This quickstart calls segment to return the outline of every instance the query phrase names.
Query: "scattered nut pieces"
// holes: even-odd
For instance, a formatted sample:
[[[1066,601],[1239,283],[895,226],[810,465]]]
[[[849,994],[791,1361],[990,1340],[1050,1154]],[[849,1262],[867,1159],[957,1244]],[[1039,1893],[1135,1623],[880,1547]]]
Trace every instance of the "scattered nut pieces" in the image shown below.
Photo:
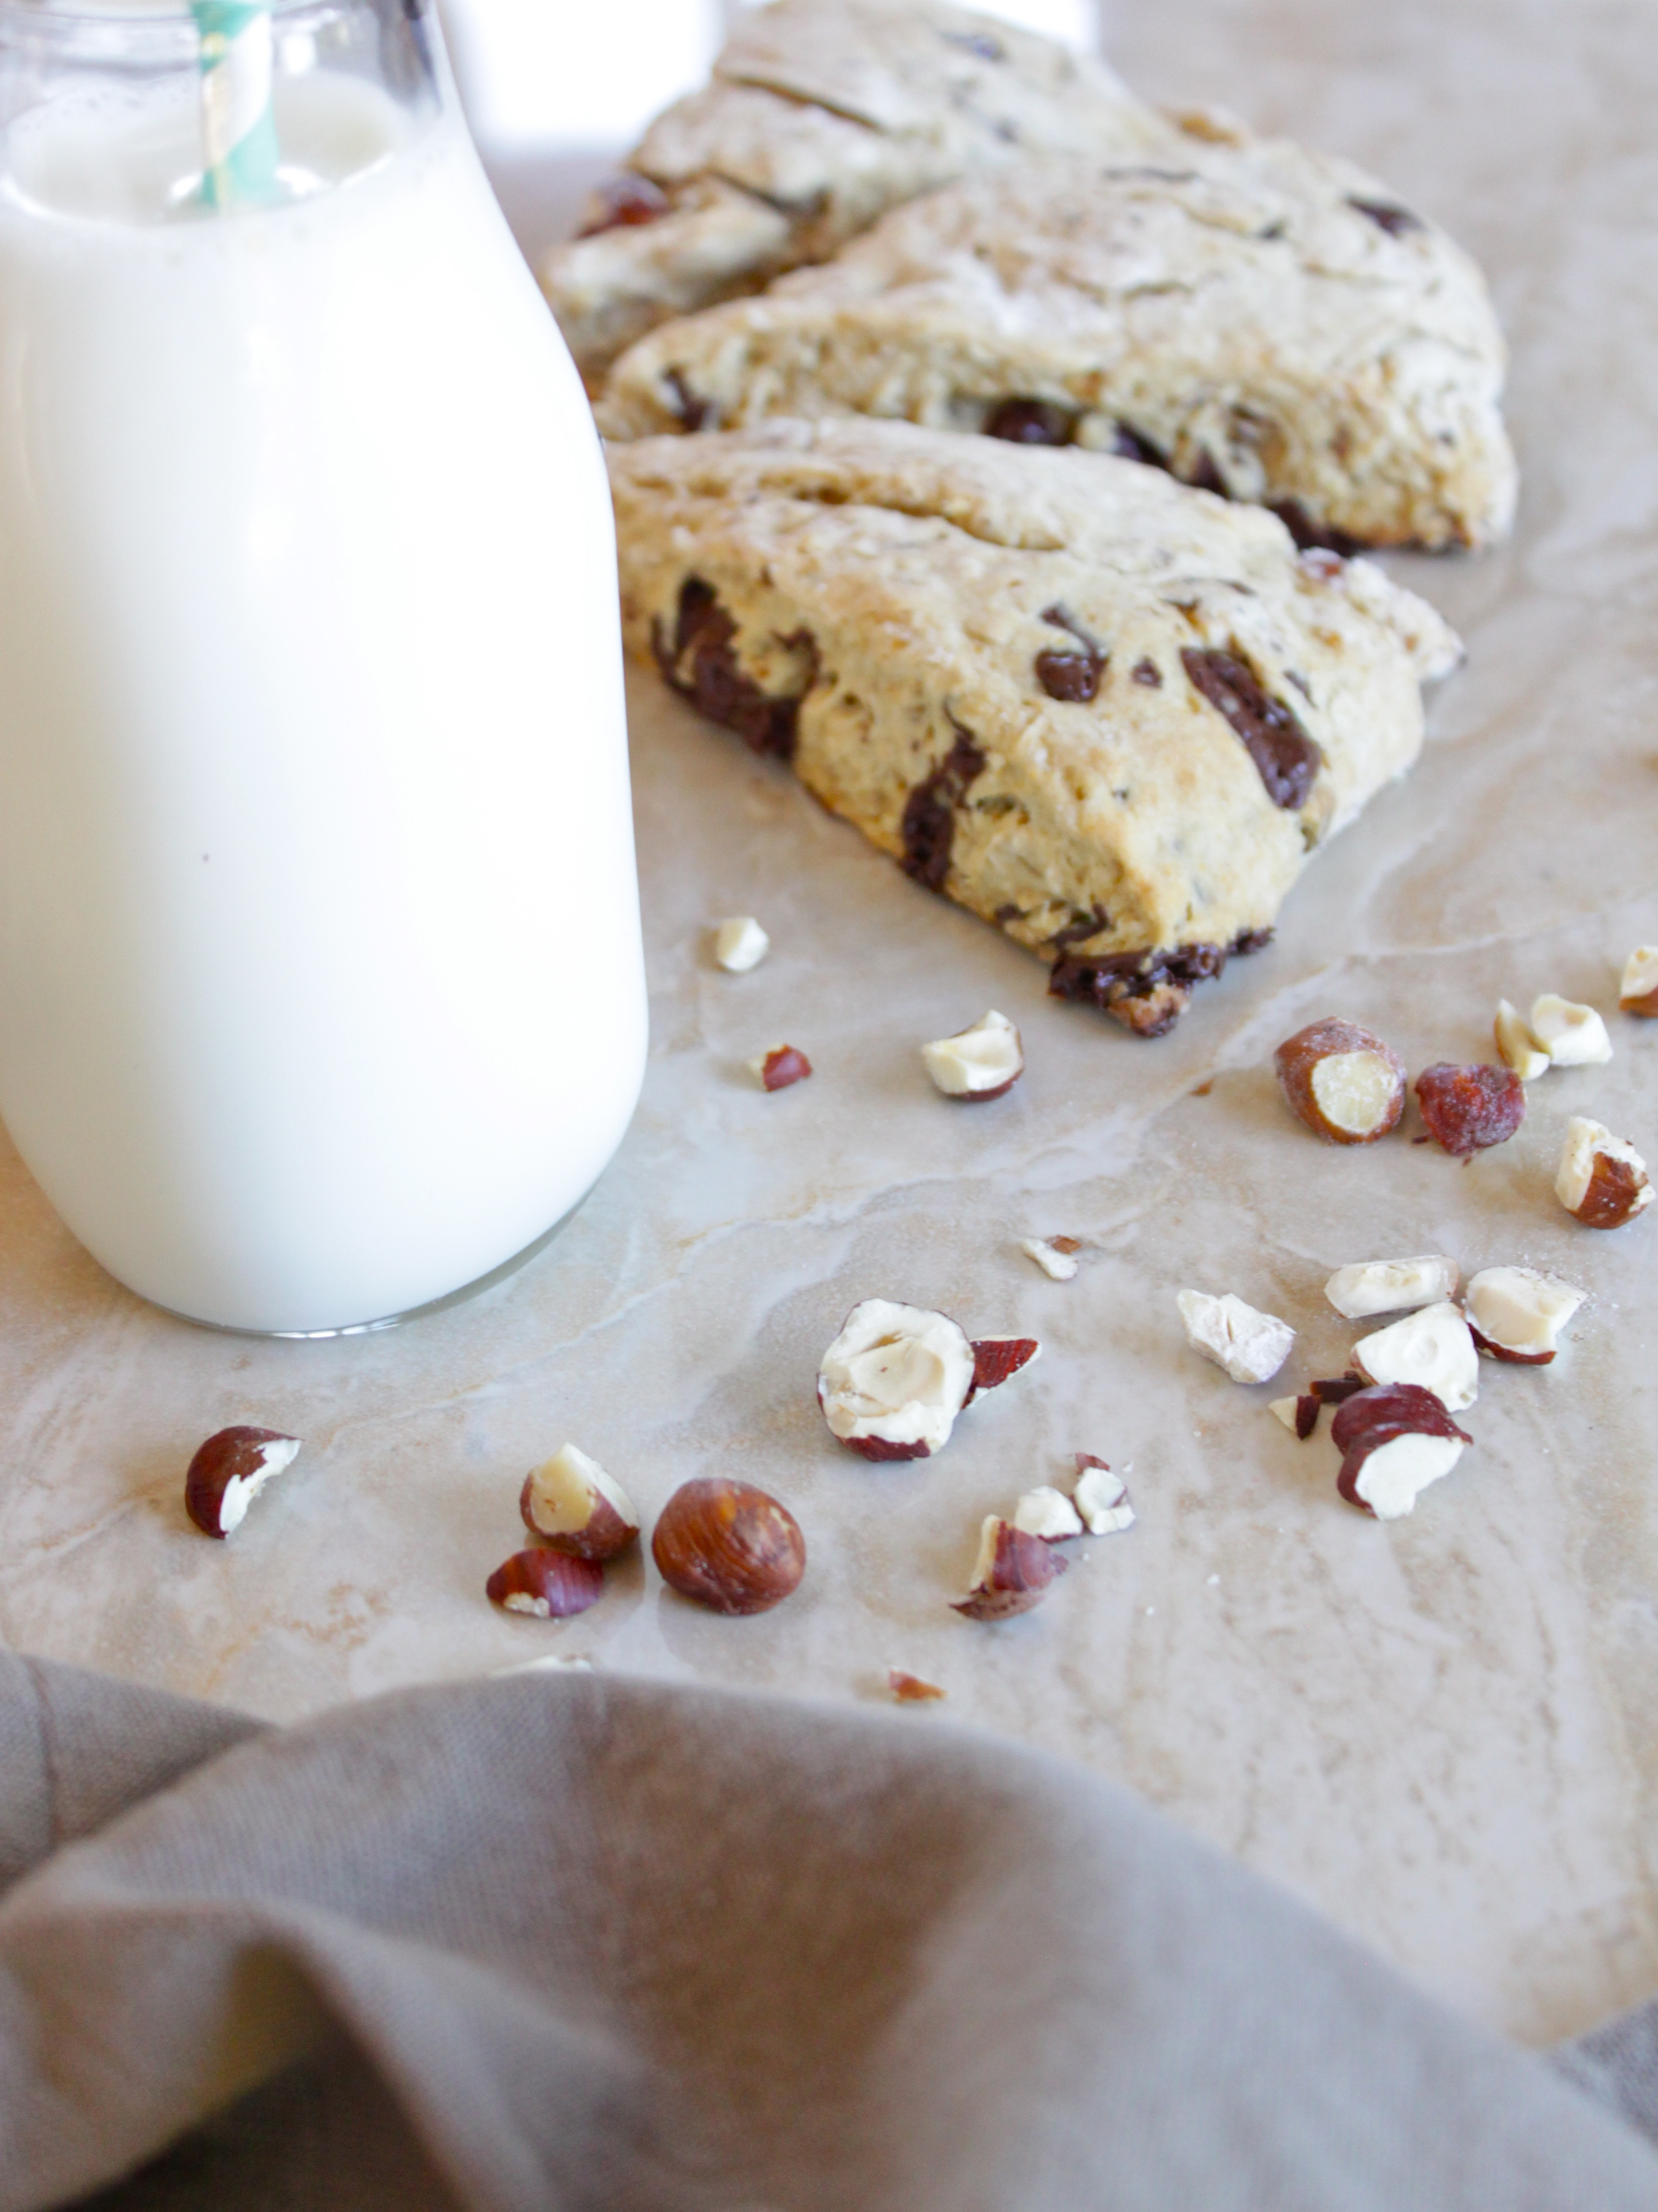
[[[1658,1017],[1658,946],[1644,945],[1637,947],[1629,957],[1623,971],[1620,989],[1619,1009],[1629,1014],[1647,1018]]]
[[[1405,1063],[1393,1048],[1368,1030],[1345,1021],[1326,1018],[1303,1029],[1278,1047],[1273,1057],[1278,1080],[1291,1112],[1325,1141],[1345,1146],[1375,1142],[1397,1127],[1405,1108],[1407,1076]]]
[[[926,1070],[937,1089],[947,1096],[971,1102],[985,1102],[1005,1095],[1021,1077],[1025,1066],[1020,1032],[1015,1024],[1001,1013],[991,1009],[974,1025],[959,1034],[922,1045],[920,1051]]]
[[[1555,1191],[1568,1211],[1588,1227],[1612,1230],[1632,1219],[1653,1202],[1654,1191],[1643,1158],[1626,1141],[1614,1138],[1603,1124],[1586,1117],[1576,1116],[1570,1121],[1556,1180]]]
[[[1216,1297],[1191,1290],[1179,1291],[1177,1302],[1190,1342],[1203,1354],[1222,1366],[1234,1382],[1253,1384],[1268,1381],[1281,1370],[1295,1342],[1295,1332],[1282,1320],[1258,1310],[1232,1294]]]
[[[1549,1053],[1538,1041],[1529,1026],[1510,1001],[1500,1000],[1494,1024],[1494,1039],[1501,1059],[1524,1083],[1534,1080],[1551,1065]]]
[[[681,1595],[726,1616],[752,1615],[771,1609],[795,1590],[804,1573],[807,1551],[800,1526],[783,1504],[755,1486],[726,1479],[705,1478],[682,1484],[663,1508],[652,1536],[652,1555],[664,1581]]]
[[[1041,1601],[1052,1581],[1066,1569],[1067,1562],[1048,1542],[1027,1534],[1001,1517],[989,1515],[982,1522],[980,1547],[967,1596],[953,1603],[954,1609],[973,1620],[997,1621],[1028,1611]]]
[[[1023,1494],[1018,1501],[1013,1518],[1015,1528],[1048,1542],[1062,1541],[1082,1534],[1084,1523],[1071,1500],[1056,1487],[1044,1484]]]
[[[728,972],[741,974],[753,970],[766,956],[770,949],[770,937],[754,917],[728,917],[716,927],[713,954],[718,964]]]
[[[1040,1356],[1040,1340],[1027,1337],[996,1337],[972,1340],[972,1348],[974,1357],[973,1378],[964,1404],[971,1404],[978,1395],[1001,1385]]]
[[[1351,1320],[1386,1312],[1405,1311],[1453,1297],[1460,1278],[1456,1261],[1446,1255],[1425,1255],[1410,1259],[1351,1264],[1338,1269],[1326,1285],[1325,1297],[1338,1313]]]
[[[1332,1420],[1332,1437],[1344,1455],[1337,1485],[1342,1497],[1374,1517],[1388,1520],[1410,1513],[1422,1491],[1449,1472],[1472,1439],[1458,1427],[1435,1392],[1405,1382],[1368,1390],[1345,1401]]]
[[[486,1597],[505,1611],[545,1619],[570,1617],[587,1610],[602,1596],[605,1578],[600,1563],[541,1547],[516,1553],[491,1574],[485,1585]]]
[[[773,1092],[792,1085],[811,1076],[814,1072],[810,1061],[802,1052],[788,1044],[777,1044],[752,1058],[745,1064],[767,1092]]]
[[[1073,1495],[1075,1505],[1089,1534],[1101,1536],[1122,1532],[1133,1525],[1136,1517],[1124,1479],[1112,1472],[1105,1461],[1081,1451],[1074,1455],[1078,1478]]]
[[[1412,1384],[1432,1392],[1449,1412],[1463,1410],[1474,1403],[1478,1393],[1478,1358],[1466,1319],[1455,1305],[1448,1302],[1420,1310],[1360,1340],[1353,1348],[1354,1366],[1374,1385]]]
[[[554,1549],[576,1557],[602,1561],[619,1554],[637,1539],[640,1525],[638,1513],[621,1488],[594,1460],[569,1443],[527,1475],[521,1495],[521,1513],[527,1527]]]
[[[1074,1255],[1081,1248],[1081,1241],[1065,1235],[1051,1238],[1022,1240],[1020,1249],[1052,1279],[1063,1281],[1073,1279],[1078,1272],[1078,1261]]]
[[[939,1701],[948,1695],[942,1687],[899,1668],[889,1667],[887,1678],[889,1690],[896,1701],[902,1704]]]
[[[1463,1158],[1509,1139],[1520,1127],[1526,1111],[1526,1091],[1521,1079],[1511,1068],[1437,1063],[1424,1070],[1415,1087],[1420,1109],[1429,1134],[1451,1155]]]
[[[281,1432],[252,1425],[236,1425],[222,1430],[205,1440],[194,1455],[186,1473],[185,1504],[189,1518],[204,1534],[223,1539],[241,1523],[252,1502],[266,1483],[290,1465],[302,1448],[299,1440]]]
[[[1464,1308],[1477,1348],[1500,1362],[1536,1364],[1548,1364],[1555,1358],[1559,1334],[1585,1301],[1586,1294],[1557,1278],[1523,1267],[1499,1267],[1480,1271],[1469,1281]]]
[[[1569,1001],[1555,994],[1545,994],[1534,1000],[1528,1025],[1539,1046],[1548,1054],[1551,1066],[1563,1066],[1605,1064],[1613,1056],[1613,1048],[1602,1017],[1591,1006]]]
[[[840,1333],[823,1355],[817,1382],[818,1401],[831,1431],[838,1440],[871,1461],[907,1460],[928,1456],[948,1443],[956,1417],[974,1389],[978,1360],[973,1346],[955,1322],[940,1313],[887,1300],[870,1299],[854,1306]]]

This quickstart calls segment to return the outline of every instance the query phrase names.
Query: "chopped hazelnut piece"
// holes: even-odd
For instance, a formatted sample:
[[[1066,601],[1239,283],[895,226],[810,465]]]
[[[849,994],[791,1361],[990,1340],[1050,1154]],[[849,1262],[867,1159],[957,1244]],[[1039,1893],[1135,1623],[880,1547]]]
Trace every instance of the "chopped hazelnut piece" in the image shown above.
[[[984,1102],[1004,1096],[1024,1073],[1024,1062],[1020,1031],[1006,1017],[992,1009],[973,1025],[961,1033],[923,1045],[920,1050],[928,1073],[941,1093],[966,1101]]]
[[[1053,1279],[1062,1281],[1072,1279],[1078,1271],[1079,1264],[1075,1255],[1081,1248],[1079,1240],[1065,1236],[1047,1239],[1029,1239],[1021,1241],[1020,1249]]]
[[[1425,1255],[1407,1259],[1353,1264],[1338,1268],[1326,1285],[1326,1297],[1338,1313],[1350,1320],[1387,1312],[1405,1311],[1451,1298],[1457,1288],[1460,1273],[1455,1261],[1445,1255]]]
[[[905,1460],[928,1456],[948,1443],[955,1419],[973,1391],[977,1364],[974,1347],[955,1322],[937,1312],[883,1299],[861,1301],[823,1357],[818,1380],[818,1399],[831,1431],[849,1448],[872,1460]]]
[[[1100,1536],[1121,1532],[1132,1526],[1136,1518],[1125,1483],[1102,1460],[1084,1452],[1075,1455],[1078,1478],[1073,1495],[1076,1507],[1089,1534]]]
[[[1478,1393],[1478,1359],[1467,1322],[1458,1309],[1448,1302],[1411,1313],[1403,1319],[1361,1340],[1353,1349],[1354,1365],[1375,1385],[1410,1383],[1431,1391],[1450,1413],[1472,1406]]]
[[[1509,1363],[1542,1364],[1554,1359],[1559,1334],[1584,1302],[1586,1294],[1558,1279],[1525,1267],[1499,1267],[1480,1271],[1469,1282],[1464,1306],[1477,1346],[1497,1360]]]
[[[1548,1051],[1538,1042],[1530,1027],[1509,1000],[1500,1000],[1492,1033],[1501,1059],[1524,1083],[1534,1080],[1552,1065]]]
[[[1658,946],[1637,946],[1630,955],[1623,970],[1620,989],[1620,1009],[1629,1014],[1649,1018],[1658,1017]]]
[[[1344,1455],[1337,1485],[1341,1496],[1374,1517],[1390,1520],[1411,1512],[1422,1490],[1449,1472],[1471,1439],[1454,1424],[1437,1395],[1407,1382],[1364,1391],[1344,1402],[1332,1420],[1332,1437]]]
[[[1268,1409],[1287,1429],[1299,1436],[1298,1409],[1301,1401],[1298,1396],[1292,1395],[1270,1401]],[[1316,1416],[1316,1401],[1314,1401],[1314,1412]]]
[[[1644,1162],[1633,1147],[1594,1120],[1577,1115],[1570,1121],[1554,1188],[1566,1210],[1589,1228],[1614,1229],[1631,1220],[1651,1204],[1654,1194]]]
[[[1260,1312],[1231,1293],[1216,1297],[1191,1290],[1179,1291],[1177,1302],[1190,1341],[1198,1351],[1221,1366],[1234,1382],[1253,1384],[1270,1380],[1282,1368],[1295,1342],[1295,1332],[1279,1318]]]
[[[596,1603],[603,1593],[604,1571],[600,1563],[546,1548],[536,1548],[515,1553],[490,1576],[485,1589],[490,1601],[503,1610],[544,1619],[572,1617]]]
[[[1082,1534],[1083,1522],[1071,1500],[1055,1486],[1044,1485],[1023,1494],[1019,1499],[1013,1516],[1014,1527],[1024,1533],[1050,1542],[1061,1541]]]
[[[1031,1536],[1001,1517],[991,1516],[983,1521],[979,1551],[966,1598],[954,1602],[954,1608],[973,1620],[997,1621],[1028,1611],[1041,1601],[1052,1581],[1066,1569],[1067,1561],[1040,1538]]]
[[[1286,1101],[1297,1117],[1325,1141],[1344,1145],[1369,1144],[1395,1128],[1404,1111],[1407,1071],[1397,1053],[1368,1030],[1332,1018],[1309,1025],[1281,1044],[1275,1054],[1275,1068]]]
[[[896,1667],[889,1667],[887,1678],[888,1688],[895,1701],[901,1703],[917,1703],[943,1700],[947,1693],[942,1687]]]
[[[1463,1158],[1509,1139],[1521,1126],[1527,1108],[1523,1081],[1512,1069],[1483,1065],[1463,1066],[1438,1062],[1424,1070],[1414,1087],[1428,1133],[1454,1157]]]
[[[203,1533],[220,1540],[228,1537],[242,1522],[251,1504],[271,1479],[283,1471],[301,1451],[300,1441],[287,1434],[253,1425],[235,1425],[214,1433],[198,1449],[186,1470],[184,1505],[190,1518]]]
[[[1551,1064],[1558,1066],[1605,1064],[1612,1058],[1612,1047],[1603,1019],[1595,1009],[1550,994],[1538,997],[1532,1009],[1529,1026],[1538,1044],[1548,1054]]]
[[[716,926],[714,939],[714,957],[718,964],[729,973],[747,973],[757,966],[766,956],[770,949],[770,938],[757,920],[749,916],[727,918]]]
[[[1040,1357],[1041,1346],[1039,1340],[1027,1337],[997,1337],[973,1340],[974,1368],[972,1382],[964,1404],[971,1404],[978,1395],[1000,1386]]]
[[[560,1450],[527,1475],[521,1496],[521,1514],[527,1528],[553,1548],[582,1558],[603,1561],[617,1554],[637,1538],[640,1524],[638,1513],[625,1493],[599,1463],[568,1442]]]
[[[792,1085],[810,1076],[814,1071],[807,1055],[789,1044],[777,1044],[751,1058],[746,1064],[766,1091],[772,1092]]]

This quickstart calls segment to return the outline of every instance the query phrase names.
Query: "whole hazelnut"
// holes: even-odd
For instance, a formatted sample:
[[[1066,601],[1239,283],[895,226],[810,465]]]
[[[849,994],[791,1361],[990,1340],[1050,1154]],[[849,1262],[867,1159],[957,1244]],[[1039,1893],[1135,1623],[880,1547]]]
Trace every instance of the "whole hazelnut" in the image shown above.
[[[189,1518],[204,1534],[224,1539],[241,1522],[253,1500],[269,1480],[289,1466],[301,1449],[300,1441],[284,1433],[252,1425],[234,1425],[216,1432],[200,1445],[186,1472],[185,1504]]]
[[[798,1523],[782,1504],[757,1487],[722,1477],[688,1481],[673,1494],[660,1516],[652,1539],[652,1555],[664,1581],[681,1595],[726,1615],[748,1615],[769,1610],[790,1595],[800,1583],[806,1565],[806,1546]]]

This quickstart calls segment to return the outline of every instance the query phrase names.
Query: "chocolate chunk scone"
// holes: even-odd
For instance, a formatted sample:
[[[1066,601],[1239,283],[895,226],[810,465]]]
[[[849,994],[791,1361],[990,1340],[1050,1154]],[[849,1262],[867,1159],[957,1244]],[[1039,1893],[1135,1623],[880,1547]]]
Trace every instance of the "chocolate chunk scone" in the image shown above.
[[[665,319],[756,289],[781,270],[823,259],[892,206],[966,173],[1050,151],[1131,155],[1174,141],[1173,126],[1132,97],[1103,63],[1002,21],[932,0],[783,0],[745,16],[716,62],[710,85],[674,104],[653,125],[614,186],[595,198],[583,236],[555,250],[542,266],[542,283],[582,373],[594,383],[618,352]]]
[[[1459,643],[1438,615],[1367,562],[1296,550],[1283,524],[1260,508],[1232,505],[1128,460],[867,420],[769,422],[743,432],[649,440],[611,448],[627,645],[705,714],[794,768],[814,794],[898,859],[917,883],[950,896],[1051,962],[1051,990],[1099,1004],[1141,1034],[1160,1034],[1185,1010],[1192,985],[1264,939],[1307,856],[1416,758],[1423,726],[1419,686],[1454,665]]]
[[[1405,209],[1363,171],[1286,143],[1203,141],[1187,134],[1170,153],[1127,161],[1048,160],[964,180],[890,212],[825,267],[795,271],[766,294],[661,325],[616,362],[598,412],[610,437],[748,424],[765,416],[863,413],[1018,440],[1123,452],[1231,497],[1274,506],[1305,543],[1480,546],[1503,535],[1513,515],[1516,471],[1500,412],[1505,349],[1479,270],[1442,231]]]

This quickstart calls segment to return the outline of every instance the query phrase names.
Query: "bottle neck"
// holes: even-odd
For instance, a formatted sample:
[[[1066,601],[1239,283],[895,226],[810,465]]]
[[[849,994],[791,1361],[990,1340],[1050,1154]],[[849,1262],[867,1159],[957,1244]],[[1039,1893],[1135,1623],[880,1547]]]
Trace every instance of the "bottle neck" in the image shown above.
[[[278,0],[270,8],[228,11],[252,20],[258,35],[227,57],[225,40],[203,10],[152,0],[0,0],[0,171],[10,192],[42,211],[146,224],[206,213],[245,215],[314,195],[380,164],[424,135],[456,100],[430,0]],[[223,124],[228,98],[259,107],[255,159],[226,163]]]

